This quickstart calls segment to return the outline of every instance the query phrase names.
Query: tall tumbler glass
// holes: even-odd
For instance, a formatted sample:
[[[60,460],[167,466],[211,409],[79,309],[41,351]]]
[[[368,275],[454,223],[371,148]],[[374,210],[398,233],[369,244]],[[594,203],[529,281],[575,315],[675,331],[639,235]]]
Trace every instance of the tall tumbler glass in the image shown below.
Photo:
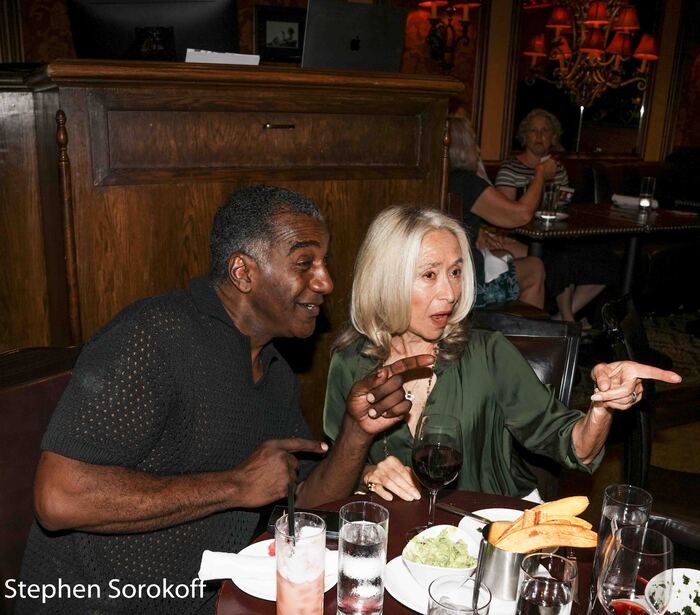
[[[597,603],[597,584],[603,555],[615,532],[618,528],[628,526],[641,526],[647,524],[652,504],[652,495],[645,490],[631,485],[614,484],[606,487],[602,506],[601,517],[598,532],[598,543],[594,557],[589,594],[588,615],[604,613],[603,608]]]
[[[277,572],[276,597],[276,615],[323,615],[323,608],[326,531],[325,522],[320,516],[310,513],[295,512],[294,517],[294,536],[290,535],[287,514],[282,515],[277,521],[275,527],[276,566]]]
[[[656,179],[655,177],[641,177],[639,204],[640,209],[646,210],[651,207],[655,191]]]
[[[338,613],[349,614],[380,615],[383,610],[384,584],[384,575],[387,553],[389,513],[385,507],[368,501],[356,501],[345,505],[339,510],[340,526],[338,545],[339,558],[338,567],[337,602]]]
[[[543,189],[541,201],[538,214],[541,219],[546,222],[550,222],[556,219],[559,194],[559,186],[552,183],[546,183]]]
[[[518,595],[515,611],[516,615],[570,615],[572,608],[574,587],[578,571],[575,562],[558,555],[550,553],[533,553],[525,557],[521,564],[518,586]]]

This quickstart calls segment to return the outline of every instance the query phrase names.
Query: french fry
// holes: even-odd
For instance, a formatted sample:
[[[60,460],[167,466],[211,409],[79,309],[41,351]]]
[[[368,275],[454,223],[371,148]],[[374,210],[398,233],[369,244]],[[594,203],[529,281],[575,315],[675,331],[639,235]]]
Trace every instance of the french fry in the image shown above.
[[[521,528],[498,540],[496,546],[501,549],[518,553],[524,553],[559,546],[590,548],[596,547],[597,537],[596,533],[577,525],[546,523],[526,528]]]
[[[511,527],[502,532],[501,539],[514,532],[523,528],[532,526],[543,522],[547,519],[564,518],[576,518],[575,516],[585,510],[588,506],[588,498],[584,496],[573,496],[557,500],[543,503],[525,511],[522,516],[512,522]]]
[[[592,524],[589,522],[579,517],[572,517],[547,517],[540,523],[551,524],[555,524],[559,523],[563,524],[576,525],[584,528],[585,529],[592,529]]]
[[[589,499],[585,496],[572,496],[557,500],[540,504],[531,510],[545,512],[549,515],[563,517],[576,516],[586,510],[589,504]]]
[[[495,544],[499,539],[502,535],[503,532],[511,526],[511,522],[507,521],[495,521],[490,524],[489,529],[489,535],[486,537],[488,542]]]

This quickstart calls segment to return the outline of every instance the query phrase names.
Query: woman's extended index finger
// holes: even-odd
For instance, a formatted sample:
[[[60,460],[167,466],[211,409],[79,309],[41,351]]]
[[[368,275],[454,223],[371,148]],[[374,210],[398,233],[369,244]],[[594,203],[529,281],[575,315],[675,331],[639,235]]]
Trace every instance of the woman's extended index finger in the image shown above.
[[[682,381],[682,377],[678,374],[672,371],[659,368],[644,364],[640,364],[637,369],[636,377],[647,379],[652,379],[669,383],[678,383]]]

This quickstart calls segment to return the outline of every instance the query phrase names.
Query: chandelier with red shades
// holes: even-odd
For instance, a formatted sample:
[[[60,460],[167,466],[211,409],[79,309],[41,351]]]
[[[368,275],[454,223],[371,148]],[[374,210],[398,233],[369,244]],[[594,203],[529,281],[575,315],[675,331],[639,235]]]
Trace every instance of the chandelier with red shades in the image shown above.
[[[641,33],[636,8],[624,0],[559,0],[555,2],[544,0],[523,0],[523,10],[550,8],[551,12],[545,27],[552,34],[548,37],[543,33],[532,36],[522,54],[531,58],[527,78],[531,83],[535,79],[543,79],[569,91],[572,100],[579,106],[589,108],[605,91],[636,83],[638,90],[643,91],[647,88],[649,79],[649,63],[658,60],[657,44],[653,35]],[[632,58],[640,61],[633,72],[628,63]]]

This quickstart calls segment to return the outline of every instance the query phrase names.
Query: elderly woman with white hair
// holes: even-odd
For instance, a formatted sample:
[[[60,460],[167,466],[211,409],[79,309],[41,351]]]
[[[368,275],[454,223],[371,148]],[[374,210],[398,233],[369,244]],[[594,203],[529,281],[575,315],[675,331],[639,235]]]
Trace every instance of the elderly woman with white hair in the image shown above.
[[[507,197],[513,199],[517,198],[526,191],[535,178],[537,168],[541,161],[553,151],[562,150],[559,142],[562,132],[562,128],[558,119],[551,113],[543,109],[533,109],[523,118],[518,127],[517,138],[524,150],[503,163],[499,169],[495,182],[496,187]],[[569,186],[569,177],[561,162],[555,161],[556,171],[551,179],[556,184],[562,186]]]
[[[357,257],[351,298],[350,323],[337,339],[330,366],[324,412],[324,431],[331,440],[337,439],[342,425],[346,399],[354,382],[378,368],[404,357],[429,353],[437,357],[433,370],[424,368],[408,375],[403,386],[412,405],[409,414],[396,420],[371,443],[361,481],[382,498],[419,499],[419,487],[409,467],[414,434],[421,415],[437,413],[459,417],[463,434],[463,462],[457,481],[457,488],[523,497],[535,489],[535,480],[513,448],[515,440],[534,452],[547,455],[567,467],[591,472],[598,465],[614,411],[628,409],[643,396],[642,378],[654,378],[670,382],[680,382],[678,374],[631,362],[596,365],[591,372],[596,385],[587,414],[566,408],[557,399],[552,388],[541,383],[525,359],[501,333],[470,330],[467,316],[474,302],[475,288],[472,256],[464,229],[457,221],[435,210],[395,206],[380,213],[371,225]],[[370,409],[367,416],[377,419],[377,414]]]

